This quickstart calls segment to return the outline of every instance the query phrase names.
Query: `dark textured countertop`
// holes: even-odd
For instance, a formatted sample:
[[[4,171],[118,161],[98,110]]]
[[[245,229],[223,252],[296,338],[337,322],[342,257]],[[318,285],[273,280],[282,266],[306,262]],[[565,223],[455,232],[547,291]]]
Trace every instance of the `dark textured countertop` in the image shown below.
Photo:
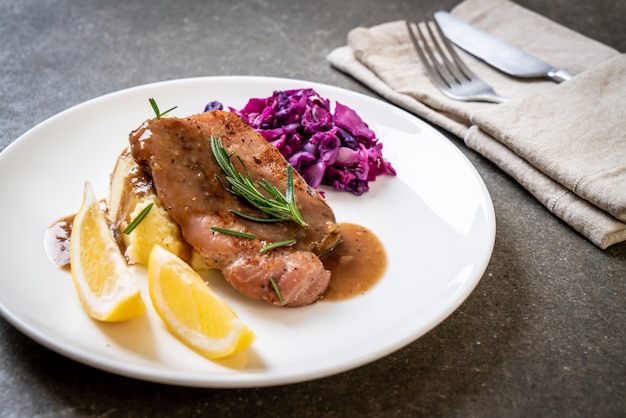
[[[0,417],[115,416],[493,416],[615,417],[626,416],[626,243],[601,251],[555,217],[514,181],[488,161],[462,146],[462,141],[449,136],[477,168],[492,196],[498,224],[493,256],[479,285],[457,311],[426,335],[389,356],[352,371],[304,383],[268,388],[219,390],[177,387],[144,382],[114,375],[69,360],[27,338],[0,317]],[[207,75],[263,75],[303,79],[334,85],[373,95],[370,91],[329,66],[324,57],[334,48],[343,44],[350,28],[418,16],[440,8],[450,9],[457,0],[425,1],[421,0],[275,1],[66,1],[0,0],[0,150],[42,121],[70,107],[112,91],[156,81]],[[520,4],[616,49],[626,52],[626,3],[621,0],[592,1],[582,0],[519,0]],[[2,196],[3,204],[12,196]]]

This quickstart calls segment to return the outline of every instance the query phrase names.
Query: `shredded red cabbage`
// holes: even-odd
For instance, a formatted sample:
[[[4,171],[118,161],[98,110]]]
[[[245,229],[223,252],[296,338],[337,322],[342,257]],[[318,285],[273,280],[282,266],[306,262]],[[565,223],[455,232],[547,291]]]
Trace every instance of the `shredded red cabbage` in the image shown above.
[[[334,113],[331,113],[329,100],[321,97],[314,89],[295,89],[274,92],[272,96],[265,98],[253,98],[240,110],[230,108],[271,143],[278,148],[293,167],[302,175],[309,185],[315,188],[322,184],[361,195],[369,190],[369,182],[375,180],[381,174],[396,175],[395,169],[382,156],[382,144],[378,142],[375,134],[354,110],[337,102]],[[216,108],[216,103],[212,102],[207,108]]]

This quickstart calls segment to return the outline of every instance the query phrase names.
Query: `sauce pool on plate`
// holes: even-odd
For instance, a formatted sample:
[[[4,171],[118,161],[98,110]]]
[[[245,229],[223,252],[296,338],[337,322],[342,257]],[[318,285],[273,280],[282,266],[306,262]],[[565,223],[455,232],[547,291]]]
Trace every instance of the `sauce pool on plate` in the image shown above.
[[[329,285],[323,297],[322,301],[338,301],[348,299],[362,295],[375,286],[383,276],[386,269],[387,259],[383,245],[376,235],[370,230],[362,226],[349,223],[341,223],[342,241],[333,251],[322,257],[322,261],[325,267],[332,272]]]

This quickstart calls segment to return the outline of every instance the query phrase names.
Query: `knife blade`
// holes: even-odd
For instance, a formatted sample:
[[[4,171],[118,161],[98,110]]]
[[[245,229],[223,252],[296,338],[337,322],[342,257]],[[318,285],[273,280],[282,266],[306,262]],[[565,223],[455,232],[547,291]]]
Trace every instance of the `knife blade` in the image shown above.
[[[558,69],[543,61],[469,24],[445,11],[438,11],[434,13],[434,17],[446,37],[453,43],[470,54],[480,59],[499,70],[513,76],[523,78],[548,78],[559,83],[570,79],[575,75],[563,69]]]

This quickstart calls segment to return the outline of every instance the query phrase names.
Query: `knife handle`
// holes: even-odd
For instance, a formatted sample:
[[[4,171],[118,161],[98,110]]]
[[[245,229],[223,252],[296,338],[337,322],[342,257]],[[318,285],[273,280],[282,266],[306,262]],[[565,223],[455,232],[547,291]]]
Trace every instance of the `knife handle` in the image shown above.
[[[548,77],[554,81],[559,82],[559,83],[565,81],[570,80],[575,75],[565,70],[555,68],[550,70],[547,74]]]

